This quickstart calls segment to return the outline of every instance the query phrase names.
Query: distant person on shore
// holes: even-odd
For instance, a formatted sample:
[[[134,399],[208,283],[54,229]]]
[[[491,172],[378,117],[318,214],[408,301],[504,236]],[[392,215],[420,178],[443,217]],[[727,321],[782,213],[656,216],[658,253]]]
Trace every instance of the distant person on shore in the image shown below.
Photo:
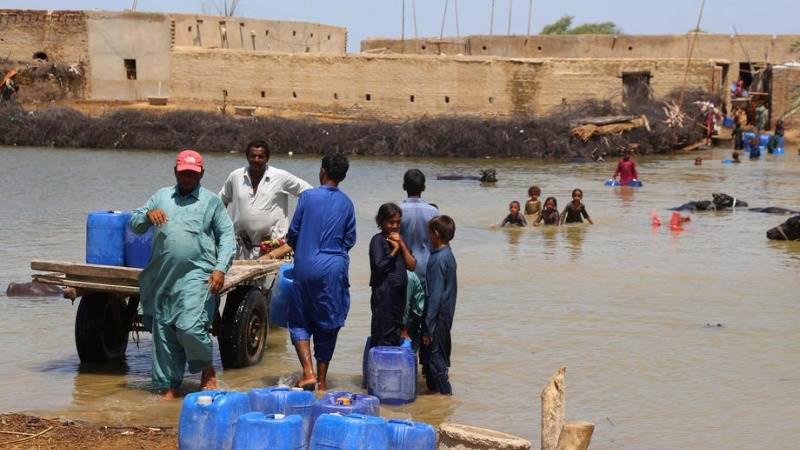
[[[630,156],[630,151],[625,151],[622,158],[619,162],[615,171],[612,177],[612,180],[617,178],[619,176],[621,186],[627,186],[631,181],[639,179],[635,163]]]
[[[401,342],[401,334],[406,303],[406,295],[408,280],[407,271],[413,271],[416,266],[415,258],[399,234],[402,212],[399,206],[393,203],[385,203],[379,207],[375,220],[381,231],[373,236],[369,248],[371,297],[370,302],[372,316],[371,321],[371,346],[398,346]]]
[[[535,226],[539,226],[540,224],[558,226],[560,223],[560,215],[558,210],[556,198],[551,196],[546,198],[543,209],[539,216],[533,224]]]
[[[449,244],[454,237],[456,226],[452,218],[444,214],[433,218],[429,223],[430,238],[432,249],[427,268],[427,298],[424,309],[422,344],[420,355],[427,387],[432,391],[445,395],[452,395],[452,389],[448,375],[452,345],[450,334],[454,318],[457,293],[457,264]]]
[[[329,153],[323,157],[319,174],[320,187],[304,191],[300,196],[287,235],[287,244],[295,251],[294,282],[296,296],[290,300],[287,323],[291,339],[302,367],[303,374],[295,386],[308,390],[314,390],[318,384],[320,390],[327,391],[327,371],[334,352],[339,330],[344,325],[350,307],[349,280],[349,252],[356,242],[356,223],[354,207],[350,198],[337,187],[345,178],[350,164],[346,157],[338,153]],[[313,369],[310,342],[313,336],[314,342],[314,357],[317,363],[316,377]]]
[[[517,201],[511,201],[509,205],[509,213],[500,224],[501,227],[512,226],[524,227],[528,225],[524,215],[520,213],[520,203]]]
[[[2,82],[0,85],[0,99],[5,102],[11,101],[12,98],[16,95],[19,90],[19,86],[16,79],[18,72],[16,69],[10,69],[4,76]]]
[[[756,127],[759,134],[763,132],[765,129],[769,112],[769,110],[763,102],[758,105],[755,111],[756,115]]]
[[[154,226],[152,257],[139,276],[140,294],[144,326],[151,331],[153,339],[152,379],[154,387],[164,393],[164,399],[173,399],[178,395],[187,362],[190,373],[202,372],[200,390],[212,390],[217,388],[216,374],[212,362],[212,341],[209,331],[218,306],[218,294],[223,287],[225,275],[232,263],[235,251],[234,228],[222,202],[214,193],[199,185],[204,173],[202,156],[193,150],[184,150],[178,155],[174,169],[177,185],[160,189],[140,208],[133,211],[130,223],[135,233],[142,234]]]
[[[525,214],[531,221],[535,221],[540,213],[542,208],[542,204],[539,198],[541,195],[541,189],[537,186],[533,185],[528,190],[529,199],[526,201],[525,208]]]
[[[582,202],[583,194],[582,189],[577,188],[572,191],[572,201],[566,206],[561,215],[561,224],[578,223],[583,223],[582,217],[586,219],[591,225],[593,222],[589,216],[585,206]]]
[[[425,282],[427,262],[431,247],[428,230],[428,222],[435,216],[439,214],[438,208],[430,204],[420,197],[426,188],[426,179],[424,173],[417,169],[410,169],[405,172],[403,180],[403,190],[407,192],[407,197],[400,205],[402,212],[402,218],[400,228],[400,235],[410,249],[416,260],[416,267],[415,272],[425,287]]]
[[[313,188],[310,184],[286,171],[268,165],[271,150],[265,141],[258,140],[247,144],[244,152],[249,166],[239,168],[231,172],[219,193],[220,198],[227,209],[235,228],[237,248],[236,259],[254,260],[262,256],[276,257],[279,253],[263,252],[260,245],[263,241],[271,241],[284,239],[288,230],[288,194],[298,197],[303,191]]]

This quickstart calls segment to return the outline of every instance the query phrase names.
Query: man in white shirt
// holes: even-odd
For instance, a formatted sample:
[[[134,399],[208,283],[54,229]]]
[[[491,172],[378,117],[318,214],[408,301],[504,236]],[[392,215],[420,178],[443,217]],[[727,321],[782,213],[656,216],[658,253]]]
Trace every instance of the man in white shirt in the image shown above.
[[[236,259],[257,259],[261,255],[259,246],[262,241],[285,238],[288,228],[288,193],[298,197],[302,191],[313,188],[310,184],[286,171],[267,165],[270,155],[268,144],[263,141],[255,141],[247,144],[246,153],[248,166],[234,170],[228,177],[219,194],[234,224],[237,246]]]

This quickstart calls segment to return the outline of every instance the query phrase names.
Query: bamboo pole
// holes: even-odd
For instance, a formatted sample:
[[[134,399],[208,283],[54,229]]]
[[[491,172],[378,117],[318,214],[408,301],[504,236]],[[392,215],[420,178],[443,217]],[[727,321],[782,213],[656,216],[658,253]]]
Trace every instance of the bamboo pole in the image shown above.
[[[528,15],[527,32],[528,37],[530,37],[531,33],[532,18],[533,0],[529,0],[529,11]]]
[[[556,450],[558,445],[559,436],[564,425],[566,412],[566,390],[565,377],[566,367],[561,367],[551,378],[540,394],[541,402],[541,450]]]
[[[415,40],[418,39],[417,19],[416,8],[416,0],[412,0],[412,10],[413,18],[414,32],[414,36]]]
[[[459,15],[458,0],[454,0],[455,17],[456,33],[457,37],[461,37],[460,36]]]
[[[450,0],[445,0],[444,6],[444,10],[442,20],[440,35],[440,39],[443,39],[445,24],[447,13],[447,9],[449,1]]]
[[[491,2],[490,21],[490,27],[489,34],[493,36],[494,11],[495,13],[495,1],[497,0],[492,0]]]
[[[509,0],[509,7],[508,20],[507,35],[511,35],[512,19],[513,0]]]
[[[402,0],[401,5],[401,53],[404,53],[405,41],[405,0]]]

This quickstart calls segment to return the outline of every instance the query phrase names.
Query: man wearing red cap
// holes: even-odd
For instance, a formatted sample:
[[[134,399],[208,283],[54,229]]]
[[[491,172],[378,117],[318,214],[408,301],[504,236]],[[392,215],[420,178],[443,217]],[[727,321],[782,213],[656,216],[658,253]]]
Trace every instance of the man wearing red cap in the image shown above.
[[[155,227],[151,260],[139,276],[140,294],[144,324],[153,334],[152,378],[154,386],[165,393],[164,399],[177,397],[187,363],[190,373],[202,372],[200,389],[216,389],[216,377],[212,362],[212,343],[209,331],[218,305],[217,295],[223,286],[225,274],[232,264],[235,248],[233,226],[222,202],[214,193],[199,185],[205,169],[201,155],[193,150],[184,150],[177,156],[174,172],[178,184],[158,190],[143,207],[133,211],[131,226],[136,233],[143,234],[151,225]]]

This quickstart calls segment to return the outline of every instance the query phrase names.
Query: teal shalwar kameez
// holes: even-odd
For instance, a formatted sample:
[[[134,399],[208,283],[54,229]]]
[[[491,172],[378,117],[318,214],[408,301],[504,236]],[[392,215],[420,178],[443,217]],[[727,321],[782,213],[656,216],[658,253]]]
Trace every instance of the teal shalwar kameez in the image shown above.
[[[208,279],[213,271],[228,272],[235,253],[235,242],[233,225],[221,200],[212,192],[199,186],[191,193],[182,196],[178,186],[159,189],[143,207],[132,212],[131,225],[135,233],[143,234],[151,225],[146,212],[158,208],[162,209],[167,217],[166,223],[154,229],[151,259],[139,277],[144,326],[151,330],[153,338],[152,379],[156,389],[179,388],[187,361],[190,374],[212,366],[212,344],[209,332],[219,300],[208,291]]]

